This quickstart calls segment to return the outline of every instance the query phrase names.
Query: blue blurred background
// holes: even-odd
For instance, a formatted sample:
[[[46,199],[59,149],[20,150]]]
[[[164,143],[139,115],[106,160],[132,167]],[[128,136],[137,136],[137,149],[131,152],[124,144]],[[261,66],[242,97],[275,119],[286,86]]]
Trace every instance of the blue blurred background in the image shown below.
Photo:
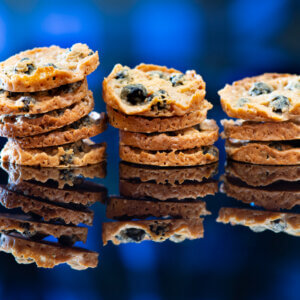
[[[94,92],[97,111],[106,110],[101,98],[103,77],[107,75],[117,62],[132,67],[142,62],[165,65],[181,70],[194,69],[202,75],[207,84],[207,97],[215,106],[210,116],[218,119],[225,117],[220,108],[217,91],[228,83],[246,76],[269,72],[281,72],[300,73],[300,0],[215,0],[125,1],[119,0],[99,1],[93,0],[77,1],[1,0],[0,5],[0,61],[24,49],[55,44],[66,48],[77,42],[85,42],[94,50],[99,50],[101,65],[88,79],[90,88]],[[299,244],[294,237],[282,236],[278,240],[273,233],[253,234],[242,228],[233,228],[215,223],[215,214],[205,224],[206,236],[204,240],[184,243],[180,245],[146,243],[139,245],[111,246],[101,247],[101,226],[105,213],[103,207],[96,207],[95,225],[91,230],[88,246],[92,249],[100,252],[99,268],[78,273],[63,265],[53,270],[38,270],[33,266],[18,266],[12,256],[1,254],[0,299],[157,299],[299,299],[300,271]],[[118,193],[118,178],[117,131],[111,128],[97,139],[108,141],[109,147],[108,176],[103,182],[113,194]],[[209,200],[213,213],[217,212],[217,203],[225,199],[221,197]],[[221,140],[218,145],[223,145]]]

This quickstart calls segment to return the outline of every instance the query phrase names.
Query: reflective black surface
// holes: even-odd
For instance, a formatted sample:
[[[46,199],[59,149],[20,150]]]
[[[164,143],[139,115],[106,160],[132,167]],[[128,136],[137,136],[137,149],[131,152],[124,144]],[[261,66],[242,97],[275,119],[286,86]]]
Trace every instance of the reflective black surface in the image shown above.
[[[299,237],[300,167],[294,166],[285,167],[257,166],[223,160],[224,153],[222,147],[220,164],[186,168],[157,168],[134,165],[118,161],[116,153],[110,151],[107,164],[69,170],[41,169],[8,165],[3,165],[1,172],[1,224],[2,234],[0,255],[3,299],[212,299],[293,299],[299,289]],[[243,224],[233,226],[227,222]],[[10,226],[2,221],[8,219]],[[19,288],[14,289],[17,281]],[[87,269],[82,272],[75,269]]]

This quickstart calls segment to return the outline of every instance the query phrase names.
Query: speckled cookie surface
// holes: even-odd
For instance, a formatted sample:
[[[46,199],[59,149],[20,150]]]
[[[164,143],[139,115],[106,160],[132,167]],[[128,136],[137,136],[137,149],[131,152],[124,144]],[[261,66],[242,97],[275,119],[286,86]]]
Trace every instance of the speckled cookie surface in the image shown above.
[[[119,175],[121,179],[137,179],[142,182],[153,181],[159,184],[168,184],[172,185],[181,184],[185,181],[201,182],[206,179],[210,178],[217,174],[218,170],[218,163],[201,166],[182,168],[184,167],[174,168],[165,168],[159,167],[145,166],[130,164],[122,161],[119,165]]]
[[[111,73],[103,82],[103,98],[106,103],[113,108],[127,115],[140,115],[152,117],[160,117],[181,116],[189,112],[200,109],[205,96],[205,84],[201,76],[196,74],[195,71],[188,71],[184,74],[174,69],[170,69],[159,66],[142,64],[133,69],[119,64],[114,67]]]
[[[218,161],[219,151],[215,146],[208,146],[185,150],[161,151],[150,151],[138,149],[133,147],[120,145],[119,150],[120,158],[125,161],[133,163],[140,164],[162,166],[185,166],[202,165],[212,163]]]
[[[225,147],[228,157],[234,160],[249,163],[265,165],[300,165],[300,141],[273,142],[231,142],[227,139]]]
[[[181,242],[187,239],[195,239],[203,237],[204,232],[203,225],[203,219],[199,218],[199,219],[188,220],[184,219],[162,220],[143,220],[139,221],[107,222],[102,224],[102,234],[103,244],[106,245],[110,241],[116,245],[123,243],[131,243],[133,242],[138,243],[148,239],[157,242],[162,242],[169,239],[170,241],[177,242]]]
[[[0,114],[22,115],[29,114],[38,114],[45,113],[50,111],[67,107],[73,104],[78,102],[87,96],[88,90],[87,80],[85,78],[84,80],[70,84],[61,86],[57,88],[49,90],[32,93],[18,93],[6,91],[0,89]]]
[[[89,92],[87,97],[86,97],[79,102],[74,104],[69,107],[57,110],[52,111],[44,114],[33,115],[15,116],[3,115],[0,120],[0,135],[6,137],[22,137],[36,135],[51,131],[62,127],[75,122],[88,114],[93,110],[94,106],[94,100],[91,92]]]
[[[300,122],[287,121],[281,122],[258,122],[238,120],[237,121],[231,120],[222,120],[221,122],[224,127],[224,131],[222,134],[222,138],[228,138],[240,140],[263,141],[276,141],[293,140],[300,139]]]
[[[106,145],[105,143],[95,144],[88,140],[82,140],[75,143],[60,146],[43,148],[23,149],[15,142],[13,140],[9,140],[5,145],[1,152],[1,159],[2,161],[16,164],[29,166],[52,167],[64,168],[73,167],[79,167],[98,163],[104,161],[106,157],[105,155]]]
[[[204,100],[203,105],[201,110],[194,111],[186,114],[182,116],[164,117],[156,118],[128,115],[123,114],[107,105],[107,112],[109,119],[109,121],[112,126],[125,131],[150,133],[157,132],[165,132],[174,131],[186,128],[191,127],[200,123],[205,120],[207,115],[207,111],[213,107],[208,101]]]
[[[2,234],[0,240],[0,251],[3,251],[7,253],[11,253],[19,264],[23,264],[36,263],[37,267],[49,268],[53,268],[58,265],[67,263],[72,268],[78,270],[83,270],[89,268],[95,268],[98,264],[98,253],[81,248],[75,247],[68,247],[62,246],[56,243],[43,241],[35,241],[23,238],[21,236],[13,234]]]
[[[98,52],[93,52],[87,45],[78,43],[69,48],[65,49],[55,46],[34,49],[25,51],[15,55],[0,63],[0,88],[13,92],[32,92],[48,90],[67,84],[73,83],[82,80],[96,69],[99,64]]]
[[[1,166],[8,174],[9,179],[8,179],[10,183],[17,184],[24,181],[34,180],[38,182],[45,183],[50,180],[54,181],[59,189],[62,189],[66,186],[73,186],[78,183],[83,181],[83,178],[104,178],[106,175],[106,162],[102,162],[100,163],[83,167],[71,168],[64,169],[62,168],[45,168],[25,166],[7,163],[2,163]]]
[[[231,85],[226,85],[224,89],[220,90],[219,94],[221,98],[221,103],[224,111],[231,117],[247,120],[260,121],[275,121],[277,122],[295,119],[299,120],[300,112],[300,76],[287,74],[267,73],[262,75],[241,80],[235,82]]]
[[[283,232],[296,236],[300,236],[300,214],[288,213],[284,213],[265,211],[254,210],[250,209],[232,208],[226,208],[224,207],[220,209],[219,214],[217,221],[225,224],[229,223],[232,225],[242,225],[248,227],[255,232],[261,232],[265,230],[270,230],[276,233]]]
[[[209,215],[210,213],[206,208],[206,202],[200,200],[192,202],[183,202],[159,201],[137,200],[132,199],[128,198],[110,197],[107,204],[106,213],[107,218],[115,219],[134,218],[145,218],[152,217],[163,218],[167,217],[189,219],[199,218],[201,216]]]
[[[77,142],[77,141],[95,136],[103,132],[107,127],[107,119],[105,113],[98,114],[98,113],[93,111],[88,115],[77,121],[71,124],[54,131],[38,135],[20,138],[14,138],[14,141],[18,143],[21,148],[41,148],[61,145],[71,143]]]
[[[150,182],[133,182],[126,180],[121,179],[119,183],[120,194],[125,197],[131,197],[135,199],[140,199],[151,198],[156,199],[162,201],[173,199],[181,200],[186,199],[192,199],[203,198],[208,195],[214,195],[218,190],[218,182],[213,180],[207,182],[197,183],[184,183],[180,185],[158,184]]]
[[[40,221],[34,220],[27,215],[4,214],[0,214],[0,232],[17,232],[25,237],[31,238],[35,238],[39,235],[48,236],[50,235],[56,238],[63,244],[72,244],[78,241],[86,242],[87,234],[88,232],[87,227],[73,226],[66,225],[62,224],[56,224]]]
[[[126,131],[120,131],[120,145],[126,145],[146,150],[181,150],[190,149],[203,146],[211,145],[217,140],[219,136],[218,132],[218,126],[214,120],[206,120],[199,124],[192,127],[173,132],[145,134],[146,133],[134,133]]]
[[[228,159],[227,164],[225,169],[227,174],[234,177],[238,178],[249,185],[254,186],[265,186],[281,180],[286,181],[300,181],[300,166],[277,166],[257,165],[245,163],[235,162]]]

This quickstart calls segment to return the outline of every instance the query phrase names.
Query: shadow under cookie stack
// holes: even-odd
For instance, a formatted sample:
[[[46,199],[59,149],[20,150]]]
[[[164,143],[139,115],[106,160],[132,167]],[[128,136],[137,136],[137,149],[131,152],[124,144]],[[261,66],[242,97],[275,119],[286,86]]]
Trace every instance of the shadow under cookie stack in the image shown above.
[[[227,156],[233,160],[252,164],[271,165],[300,165],[300,103],[299,99],[300,93],[300,76],[287,74],[278,74],[274,73],[248,78],[235,82],[231,85],[227,85],[219,92],[222,106],[227,115],[231,117],[238,118],[238,120],[223,120],[222,123],[224,127],[223,137],[226,138],[226,150]]]
[[[213,144],[218,138],[218,127],[214,120],[206,120],[207,111],[213,107],[205,98],[205,84],[201,76],[192,71],[188,71],[184,74],[174,69],[152,65],[141,64],[133,69],[117,64],[111,73],[103,82],[103,98],[107,105],[107,111],[110,124],[120,130],[120,141],[119,150],[121,159],[132,163],[165,167],[203,165],[218,161],[218,150]]]
[[[98,163],[105,160],[105,144],[94,144],[89,138],[98,135],[106,129],[106,117],[104,113],[99,114],[93,111],[94,101],[92,92],[88,90],[86,76],[95,71],[99,63],[98,52],[94,52],[84,44],[74,44],[69,50],[54,46],[25,51],[9,58],[0,64],[0,112],[1,116],[0,127],[0,135],[9,138],[1,153],[1,161],[10,163],[29,166],[69,168],[84,166]]]

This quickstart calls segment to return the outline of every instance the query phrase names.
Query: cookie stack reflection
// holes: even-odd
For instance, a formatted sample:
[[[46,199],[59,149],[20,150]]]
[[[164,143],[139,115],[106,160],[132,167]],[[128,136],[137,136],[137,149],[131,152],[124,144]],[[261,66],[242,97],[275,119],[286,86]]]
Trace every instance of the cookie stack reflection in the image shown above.
[[[0,214],[0,229],[1,233],[0,246],[0,251],[12,254],[18,263],[26,264],[35,263],[38,267],[49,268],[65,263],[74,269],[81,270],[89,268],[95,268],[98,264],[98,253],[75,245],[80,242],[86,243],[88,232],[88,227],[93,225],[94,212],[89,207],[98,202],[105,203],[107,195],[107,191],[105,187],[88,179],[102,178],[106,176],[106,164],[102,163],[84,167],[64,169],[58,168],[39,168],[3,163],[2,168],[8,173],[8,184],[0,187],[2,206],[6,208],[6,212]]]
[[[264,165],[300,165],[300,102],[299,98],[300,92],[300,76],[287,74],[267,74],[245,79],[235,82],[231,85],[227,85],[218,93],[221,97],[221,103],[224,110],[230,117],[238,118],[238,120],[223,120],[224,131],[223,136],[226,140],[226,152],[228,157],[236,161]]]
[[[249,208],[240,208],[224,207],[220,209],[217,221],[226,224],[246,226],[255,232],[261,232],[266,230],[270,230],[276,233],[286,233],[295,236],[300,236],[300,214],[296,212],[300,202],[300,166],[265,166],[228,161],[226,168],[226,173],[223,179],[222,191],[231,197],[246,204]]]
[[[178,243],[187,239],[191,240],[203,238],[204,232],[203,222],[204,217],[210,214],[206,207],[206,203],[203,198],[209,195],[214,195],[218,190],[218,182],[213,178],[218,169],[218,163],[202,166],[179,168],[161,168],[157,167],[136,165],[125,162],[121,162],[119,166],[120,185],[120,196],[110,196],[107,203],[106,214],[107,218],[113,219],[116,221],[103,223],[102,230],[103,242],[105,246],[109,241],[116,245],[123,243],[139,243],[146,240],[150,240],[156,242],[163,242],[167,240]]]
[[[204,165],[218,161],[219,151],[213,144],[218,138],[218,127],[215,121],[206,119],[208,110],[213,107],[205,98],[205,83],[200,75],[193,71],[182,73],[174,69],[159,66],[142,64],[132,69],[118,64],[114,68],[110,74],[103,82],[103,98],[107,105],[107,111],[110,124],[120,130],[120,139],[119,152],[122,160],[137,164],[160,166],[187,166]]]
[[[58,167],[62,168],[73,167],[79,167],[99,163],[105,160],[105,144],[95,144],[89,139],[103,132],[106,128],[106,114],[93,111],[94,101],[92,92],[88,90],[88,86],[86,76],[95,71],[99,63],[98,52],[93,52],[86,44],[76,44],[66,50],[56,46],[28,50],[15,55],[0,63],[0,135],[9,138],[1,153],[1,161],[25,166]]]

